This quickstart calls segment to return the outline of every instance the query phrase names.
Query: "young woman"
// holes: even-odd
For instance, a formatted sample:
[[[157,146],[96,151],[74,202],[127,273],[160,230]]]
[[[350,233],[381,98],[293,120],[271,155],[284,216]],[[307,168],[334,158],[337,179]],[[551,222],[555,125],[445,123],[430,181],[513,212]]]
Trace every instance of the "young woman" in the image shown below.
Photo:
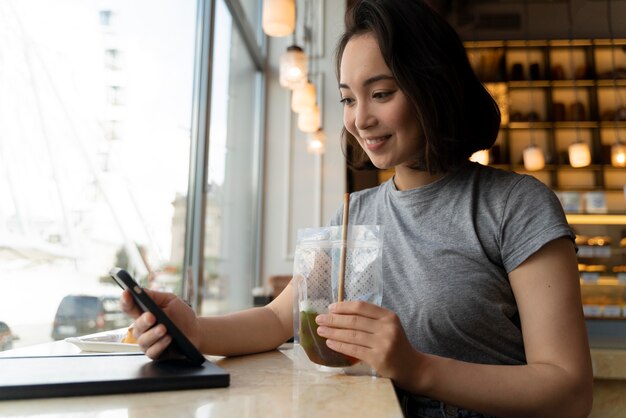
[[[393,379],[405,414],[410,417],[479,416],[536,417],[583,417],[589,413],[592,401],[592,372],[581,303],[574,238],[555,194],[535,179],[467,162],[472,152],[492,146],[501,120],[496,105],[473,74],[462,44],[452,27],[420,0],[361,0],[346,13],[346,30],[336,51],[339,89],[344,109],[344,142],[363,152],[349,163],[395,169],[394,177],[379,187],[351,194],[350,224],[382,224],[385,235],[383,258],[384,293],[382,307],[360,302],[343,302],[331,306],[328,314],[317,316],[318,332],[332,349],[357,358],[372,366],[379,375]],[[233,355],[274,349],[293,334],[291,286],[268,306],[217,317],[198,317],[174,294],[150,293],[203,353]],[[150,314],[140,314],[127,293],[122,297],[123,308],[137,319],[133,330],[141,346],[151,358],[157,358],[172,340]],[[341,224],[341,208],[331,223]]]

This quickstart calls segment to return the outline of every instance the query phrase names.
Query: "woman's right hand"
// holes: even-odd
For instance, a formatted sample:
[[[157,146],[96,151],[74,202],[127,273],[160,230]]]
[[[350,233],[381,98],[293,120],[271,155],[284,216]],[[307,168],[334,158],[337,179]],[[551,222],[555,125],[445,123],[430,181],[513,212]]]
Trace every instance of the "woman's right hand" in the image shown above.
[[[130,292],[126,289],[121,296],[120,303],[122,310],[135,319],[132,329],[133,335],[141,349],[152,359],[160,358],[173,340],[163,324],[156,324],[156,318],[151,312],[143,312],[135,302]],[[195,346],[199,346],[200,335],[198,321],[194,312],[185,302],[174,294],[143,289]]]

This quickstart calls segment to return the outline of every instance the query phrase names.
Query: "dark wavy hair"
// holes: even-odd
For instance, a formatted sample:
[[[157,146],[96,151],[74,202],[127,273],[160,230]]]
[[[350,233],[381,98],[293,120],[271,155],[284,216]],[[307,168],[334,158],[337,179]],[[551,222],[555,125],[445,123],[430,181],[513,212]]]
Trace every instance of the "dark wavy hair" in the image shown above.
[[[445,172],[467,160],[476,151],[490,148],[496,140],[501,120],[498,106],[474,74],[459,36],[446,20],[421,0],[359,0],[345,12],[345,31],[338,43],[336,50],[336,74],[339,81],[341,60],[347,43],[355,36],[371,33],[377,41],[384,59],[400,88],[414,107],[415,115],[422,128],[422,140],[424,145],[416,156],[413,168],[434,173]],[[356,169],[373,168],[373,165],[356,140],[344,127],[342,134],[342,149],[349,166]]]

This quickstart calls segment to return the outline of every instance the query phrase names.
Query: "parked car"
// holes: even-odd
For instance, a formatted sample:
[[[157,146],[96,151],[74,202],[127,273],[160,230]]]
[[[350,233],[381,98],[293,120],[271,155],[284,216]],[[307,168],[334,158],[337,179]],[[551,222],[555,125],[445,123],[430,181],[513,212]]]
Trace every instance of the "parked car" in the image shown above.
[[[132,319],[122,311],[119,306],[119,296],[70,295],[63,297],[60,303],[55,316],[51,335],[54,340],[60,340],[69,337],[74,337],[109,330],[121,328],[131,325]]]
[[[9,326],[4,322],[0,321],[0,351],[9,350],[13,348],[13,341],[20,339],[18,336],[13,334]]]

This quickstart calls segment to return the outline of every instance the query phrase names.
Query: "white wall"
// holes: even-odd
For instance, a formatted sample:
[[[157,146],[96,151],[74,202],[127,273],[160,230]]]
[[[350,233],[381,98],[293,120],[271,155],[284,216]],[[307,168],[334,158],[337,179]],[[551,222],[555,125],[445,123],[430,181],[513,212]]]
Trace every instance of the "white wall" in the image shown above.
[[[324,19],[317,19],[321,33],[317,39],[323,39],[323,50],[313,67],[319,70],[319,75],[312,77],[312,81],[317,85],[321,111],[323,127],[327,135],[326,152],[323,158],[306,153],[306,136],[296,128],[297,119],[290,109],[290,92],[280,87],[278,81],[278,65],[280,56],[292,42],[291,36],[283,38],[270,38],[268,56],[269,75],[266,110],[265,174],[261,266],[262,279],[265,283],[270,275],[292,274],[294,251],[297,228],[325,225],[340,206],[345,189],[345,162],[340,147],[340,133],[342,126],[342,113],[335,76],[333,56],[336,42],[343,29],[344,0],[313,0],[316,10],[322,9]]]

